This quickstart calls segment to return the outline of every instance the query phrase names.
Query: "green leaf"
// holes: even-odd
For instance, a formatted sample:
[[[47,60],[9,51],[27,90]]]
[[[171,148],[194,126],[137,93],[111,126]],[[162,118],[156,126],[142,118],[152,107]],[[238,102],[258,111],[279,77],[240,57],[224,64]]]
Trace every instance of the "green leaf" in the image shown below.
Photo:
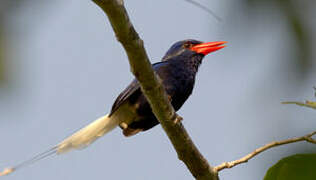
[[[264,180],[316,180],[316,154],[298,154],[296,155],[295,155],[284,158],[270,168],[267,172],[264,178]]]

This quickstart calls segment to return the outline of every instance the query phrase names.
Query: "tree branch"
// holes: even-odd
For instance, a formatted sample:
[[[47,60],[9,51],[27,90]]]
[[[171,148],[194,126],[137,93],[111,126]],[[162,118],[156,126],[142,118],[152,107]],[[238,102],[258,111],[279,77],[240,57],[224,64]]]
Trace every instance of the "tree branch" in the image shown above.
[[[107,15],[109,19],[118,41],[123,45],[128,57],[132,72],[140,83],[142,91],[151,105],[153,112],[161,124],[168,136],[177,152],[179,159],[185,163],[193,176],[197,179],[217,180],[218,178],[217,172],[208,163],[196,147],[181,123],[176,121],[181,118],[176,114],[167,97],[163,85],[159,82],[161,81],[155,74],[152,68],[143,44],[143,42],[139,37],[132,24],[130,21],[122,0],[92,0],[99,6],[100,6]]]
[[[305,103],[303,102],[289,101],[285,102],[282,102],[282,104],[295,104],[301,106],[303,106],[311,108],[316,109],[316,102],[310,101],[305,101]]]
[[[262,152],[271,148],[276,147],[282,145],[293,143],[301,141],[305,141],[311,143],[316,144],[316,140],[311,137],[316,134],[316,131],[314,132],[301,137],[293,138],[285,140],[272,142],[265,145],[257,149],[251,153],[237,160],[229,162],[225,162],[215,167],[216,172],[217,171],[220,171],[227,168],[231,168],[237,165],[248,162],[248,160],[252,159],[254,157]]]

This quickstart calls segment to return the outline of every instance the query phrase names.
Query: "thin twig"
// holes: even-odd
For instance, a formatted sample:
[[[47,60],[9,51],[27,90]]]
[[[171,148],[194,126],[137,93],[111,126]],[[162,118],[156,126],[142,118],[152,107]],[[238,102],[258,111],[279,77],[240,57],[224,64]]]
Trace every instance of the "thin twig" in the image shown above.
[[[148,100],[155,115],[161,124],[168,136],[177,152],[179,159],[183,161],[196,179],[203,180],[218,180],[218,176],[213,167],[209,165],[207,161],[202,155],[192,141],[181,122],[174,123],[176,119],[180,119],[175,112],[166,95],[164,88],[160,82],[161,81],[155,74],[148,59],[147,54],[143,45],[143,42],[140,38],[129,19],[127,12],[124,6],[123,0],[92,0],[99,6],[100,6],[107,15],[114,31],[117,39],[123,46],[128,57],[131,68],[131,70],[139,82],[141,86],[142,91]]]
[[[307,101],[306,99],[305,103],[303,102],[290,101],[282,102],[282,104],[295,104],[301,106],[303,106],[311,108],[316,109],[316,102],[311,101]]]
[[[217,15],[214,11],[213,11],[207,7],[203,5],[198,2],[191,0],[185,0],[183,1],[187,1],[187,2],[192,4],[193,5],[194,5],[203,10],[207,12],[213,16],[217,21],[221,22],[223,20],[218,16]]]
[[[231,168],[242,163],[246,163],[246,162],[262,152],[274,147],[276,147],[282,145],[293,143],[301,141],[305,141],[311,143],[316,144],[316,140],[311,137],[316,134],[316,131],[314,132],[301,137],[293,138],[285,140],[272,142],[265,145],[259,148],[247,155],[237,160],[229,162],[225,162],[215,167],[216,171],[220,171],[227,168]]]

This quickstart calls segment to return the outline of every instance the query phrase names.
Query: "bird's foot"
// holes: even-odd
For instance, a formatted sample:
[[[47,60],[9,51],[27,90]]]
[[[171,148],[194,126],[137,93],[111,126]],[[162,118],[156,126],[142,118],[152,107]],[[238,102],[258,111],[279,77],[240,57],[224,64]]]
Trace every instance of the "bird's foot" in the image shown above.
[[[170,103],[172,100],[172,96],[168,95],[167,96],[167,97]]]
[[[175,117],[174,123],[176,124],[182,121],[184,119],[182,117],[176,114],[176,119]]]

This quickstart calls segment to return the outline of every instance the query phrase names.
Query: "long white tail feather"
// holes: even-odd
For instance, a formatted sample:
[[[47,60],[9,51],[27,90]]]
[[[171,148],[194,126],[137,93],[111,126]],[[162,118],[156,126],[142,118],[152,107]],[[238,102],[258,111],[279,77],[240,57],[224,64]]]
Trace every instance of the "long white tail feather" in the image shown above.
[[[116,118],[111,118],[107,116],[109,115],[104,115],[106,116],[101,117],[85,127],[81,129],[72,135],[67,138],[57,145],[57,154],[61,154],[69,151],[75,149],[79,149],[84,148],[91,144],[92,143],[97,139],[113,129],[118,126],[119,122]]]
[[[37,155],[32,158],[12,167],[4,169],[4,171],[0,172],[0,176],[7,175],[18,169],[19,169],[27,165],[31,164],[44,158],[55,154],[60,154],[68,152],[74,149],[79,149],[84,148],[88,146],[100,137],[109,132],[116,127],[117,127],[120,122],[118,118],[112,117],[108,117],[108,115],[104,115],[106,116],[101,117],[83,128],[76,132],[72,135],[68,137],[56,146],[55,146],[47,151],[44,152]]]

